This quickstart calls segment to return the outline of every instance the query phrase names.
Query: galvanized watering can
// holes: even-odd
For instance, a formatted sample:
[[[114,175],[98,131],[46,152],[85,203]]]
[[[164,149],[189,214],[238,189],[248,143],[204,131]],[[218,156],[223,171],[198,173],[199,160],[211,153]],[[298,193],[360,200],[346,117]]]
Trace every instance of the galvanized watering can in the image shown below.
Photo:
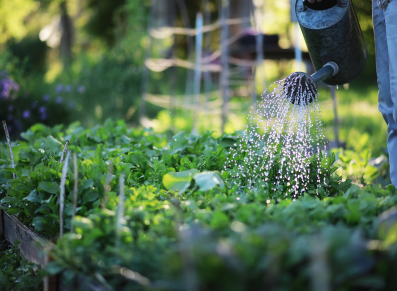
[[[317,72],[312,75],[300,72],[293,73],[291,76],[299,75],[304,78],[309,85],[314,85],[319,82],[323,81],[328,85],[341,85],[349,82],[359,75],[365,65],[368,53],[366,44],[351,0],[324,0],[320,2],[311,3],[306,0],[297,0],[295,8],[298,21],[307,45],[310,56],[314,66]]]

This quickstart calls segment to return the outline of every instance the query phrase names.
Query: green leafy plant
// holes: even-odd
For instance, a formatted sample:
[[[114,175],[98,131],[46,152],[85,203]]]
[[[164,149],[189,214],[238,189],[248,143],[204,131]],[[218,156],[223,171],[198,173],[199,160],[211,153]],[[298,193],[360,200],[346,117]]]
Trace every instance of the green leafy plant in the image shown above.
[[[14,291],[25,290],[38,291],[43,289],[42,283],[42,279],[37,270],[38,266],[34,264],[27,262],[20,254],[18,249],[19,245],[18,241],[15,242],[13,246],[4,241],[0,241],[0,290]]]

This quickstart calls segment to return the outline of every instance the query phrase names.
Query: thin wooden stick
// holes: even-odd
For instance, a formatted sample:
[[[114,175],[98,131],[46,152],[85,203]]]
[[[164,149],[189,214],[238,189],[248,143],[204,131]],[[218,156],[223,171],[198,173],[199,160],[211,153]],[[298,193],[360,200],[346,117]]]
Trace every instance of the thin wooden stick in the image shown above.
[[[78,170],[77,159],[77,155],[75,151],[73,154],[74,176],[74,189],[73,206],[72,221],[73,223],[76,213],[77,202],[78,194]],[[72,234],[74,231],[74,226],[72,222],[71,229]]]
[[[108,194],[109,193],[111,189],[110,190],[110,185],[112,178],[113,162],[111,161],[109,161],[108,170],[104,187],[104,192],[102,204],[102,208],[104,208],[106,207],[106,203]]]
[[[120,236],[122,225],[122,220],[124,213],[124,207],[125,187],[125,175],[123,174],[121,174],[119,178],[119,184],[120,190],[119,197],[119,201],[117,213],[117,223],[116,227],[117,237],[117,246],[119,246],[120,242]]]
[[[66,179],[70,156],[70,152],[68,150],[65,162],[62,170],[62,174],[60,186],[60,237],[64,236],[63,235],[64,221],[64,205],[65,187]]]
[[[180,201],[174,198],[171,202],[175,209],[175,229],[179,243],[180,247],[180,252],[182,260],[184,275],[185,286],[187,291],[199,291],[198,285],[198,281],[197,274],[194,264],[194,256],[191,249],[190,244],[186,239],[186,234],[181,231],[181,225],[184,223],[180,207]]]
[[[68,149],[69,144],[69,140],[66,140],[65,146],[63,151],[62,154],[60,161],[60,163],[64,163],[65,156]]]
[[[13,155],[12,149],[11,142],[9,135],[8,129],[6,123],[6,121],[2,120],[4,121],[2,121],[6,137],[9,150],[10,157],[11,163],[12,168],[15,169],[15,165]],[[13,173],[13,179],[16,179],[16,173]]]
[[[319,237],[313,239],[312,243],[311,252],[310,270],[311,276],[311,291],[331,291],[330,282],[330,276],[329,265],[327,259],[327,247],[323,240]]]

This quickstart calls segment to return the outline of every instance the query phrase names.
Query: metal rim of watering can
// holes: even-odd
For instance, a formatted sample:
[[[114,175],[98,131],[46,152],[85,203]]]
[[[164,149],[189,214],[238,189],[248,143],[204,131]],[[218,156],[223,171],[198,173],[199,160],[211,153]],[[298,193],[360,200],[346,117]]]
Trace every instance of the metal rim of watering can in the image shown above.
[[[328,65],[329,66],[331,66],[334,70],[334,74],[330,77],[332,77],[338,74],[339,72],[339,66],[337,65],[338,64],[332,61],[328,62],[324,65],[324,67]]]

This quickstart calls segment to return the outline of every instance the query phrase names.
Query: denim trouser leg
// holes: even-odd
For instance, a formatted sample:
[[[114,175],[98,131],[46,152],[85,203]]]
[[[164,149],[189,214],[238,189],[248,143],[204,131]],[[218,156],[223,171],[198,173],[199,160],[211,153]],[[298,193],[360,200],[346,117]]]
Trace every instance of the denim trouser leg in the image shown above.
[[[373,20],[375,37],[376,59],[376,63],[379,91],[378,100],[379,98],[379,110],[382,114],[387,124],[388,134],[387,145],[389,154],[390,174],[392,184],[397,187],[397,99],[397,0],[395,0],[388,4],[387,8],[382,11],[378,9],[376,1],[373,1]]]

